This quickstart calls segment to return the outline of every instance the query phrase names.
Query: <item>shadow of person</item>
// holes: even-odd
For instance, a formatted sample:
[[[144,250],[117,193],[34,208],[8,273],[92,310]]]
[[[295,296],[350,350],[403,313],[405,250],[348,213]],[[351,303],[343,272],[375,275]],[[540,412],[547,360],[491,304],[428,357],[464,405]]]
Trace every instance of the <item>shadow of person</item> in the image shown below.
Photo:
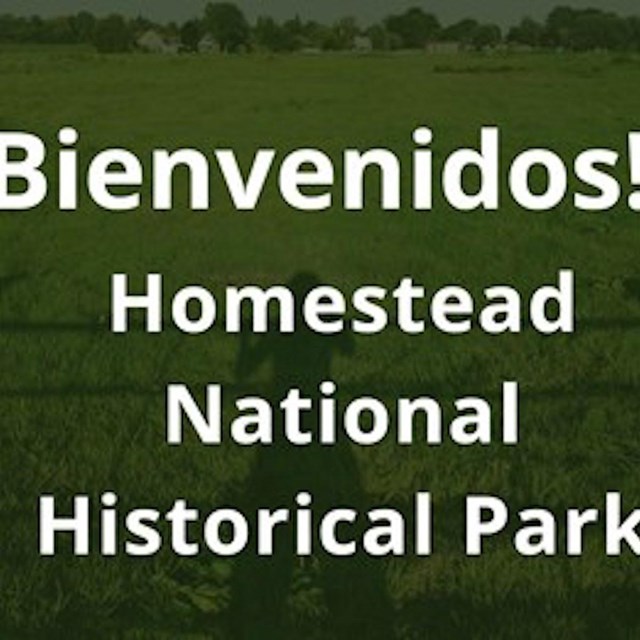
[[[306,566],[315,566],[316,591],[320,590],[324,613],[311,632],[302,633],[291,610],[292,582],[301,569],[302,560],[295,555],[294,533],[282,527],[276,534],[273,556],[260,558],[253,549],[238,559],[232,580],[229,618],[233,637],[242,640],[285,639],[307,637],[331,638],[345,640],[360,637],[370,640],[388,640],[393,637],[391,605],[386,590],[381,562],[358,552],[355,556],[338,558],[321,551],[315,532],[312,561],[305,560]],[[258,508],[294,508],[296,495],[302,490],[313,495],[312,512],[315,524],[326,511],[347,505],[361,513],[367,506],[355,460],[348,443],[339,441],[333,446],[314,444],[298,448],[284,439],[282,422],[274,424],[274,443],[260,449],[240,504],[255,530],[255,513]],[[316,403],[321,396],[319,385],[331,379],[332,363],[336,355],[351,356],[354,352],[353,336],[347,332],[327,337],[311,332],[302,321],[301,303],[309,291],[320,284],[314,274],[300,273],[287,285],[296,298],[296,331],[292,335],[273,332],[251,339],[244,334],[237,361],[237,378],[241,384],[265,365],[271,368],[266,396],[275,408],[291,388],[296,386]],[[317,432],[318,423],[312,412],[306,412],[303,425],[308,429]],[[348,528],[349,537],[357,537],[362,530],[362,523]]]

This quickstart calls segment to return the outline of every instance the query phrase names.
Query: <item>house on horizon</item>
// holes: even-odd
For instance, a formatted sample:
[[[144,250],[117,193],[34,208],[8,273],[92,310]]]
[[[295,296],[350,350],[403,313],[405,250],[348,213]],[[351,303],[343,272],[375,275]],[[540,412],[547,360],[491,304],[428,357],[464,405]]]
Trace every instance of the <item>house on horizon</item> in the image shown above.
[[[137,47],[142,51],[147,53],[166,54],[174,54],[179,52],[180,44],[176,38],[170,39],[166,38],[155,30],[151,29],[143,33],[136,41]]]
[[[221,49],[220,45],[211,33],[207,33],[199,41],[197,49],[199,53],[205,54],[220,53]]]
[[[373,44],[372,40],[369,36],[363,35],[358,35],[354,37],[353,46],[353,50],[359,53],[369,53],[373,51]]]

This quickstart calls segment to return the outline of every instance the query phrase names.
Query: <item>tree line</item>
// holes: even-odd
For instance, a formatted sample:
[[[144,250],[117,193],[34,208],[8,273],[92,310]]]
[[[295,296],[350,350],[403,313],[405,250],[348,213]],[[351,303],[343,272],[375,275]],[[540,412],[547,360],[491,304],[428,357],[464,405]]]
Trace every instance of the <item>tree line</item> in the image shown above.
[[[203,16],[183,23],[159,24],[142,17],[128,19],[118,14],[99,18],[86,11],[70,16],[50,18],[0,15],[0,43],[67,44],[91,44],[100,52],[122,52],[134,49],[139,36],[151,30],[175,43],[182,52],[196,51],[203,38],[210,34],[222,51],[231,53],[252,50],[291,52],[307,49],[334,51],[347,50],[360,47],[381,50],[421,49],[437,43],[454,43],[463,48],[480,50],[505,45],[577,51],[600,49],[618,51],[640,51],[640,16],[622,17],[612,12],[596,9],[555,8],[541,23],[528,17],[505,32],[497,24],[485,24],[469,18],[444,26],[436,16],[417,7],[387,17],[375,24],[363,28],[353,17],[345,17],[329,25],[297,17],[281,22],[269,17],[259,17],[253,25],[235,4],[227,2],[208,3]]]

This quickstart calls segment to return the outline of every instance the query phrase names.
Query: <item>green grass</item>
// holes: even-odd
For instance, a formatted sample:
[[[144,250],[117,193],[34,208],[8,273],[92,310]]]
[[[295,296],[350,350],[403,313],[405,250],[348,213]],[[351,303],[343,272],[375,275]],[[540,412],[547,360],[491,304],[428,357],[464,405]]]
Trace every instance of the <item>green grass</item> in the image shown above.
[[[385,398],[435,391],[446,398],[467,393],[495,393],[502,380],[519,379],[523,390],[522,443],[517,449],[398,448],[391,445],[353,452],[371,502],[405,503],[412,491],[431,488],[442,517],[433,558],[383,563],[402,638],[635,638],[640,632],[635,605],[640,594],[640,575],[632,557],[606,560],[598,535],[591,536],[584,559],[519,559],[504,536],[484,557],[472,561],[461,556],[462,497],[469,492],[496,492],[518,506],[541,504],[557,509],[600,504],[607,489],[623,490],[629,506],[640,499],[637,470],[640,448],[637,426],[640,341],[639,251],[640,221],[622,208],[600,215],[575,214],[568,206],[549,214],[526,214],[509,205],[492,215],[457,215],[441,205],[431,214],[363,212],[308,215],[284,211],[272,183],[258,212],[235,214],[219,187],[212,213],[148,213],[112,215],[95,211],[87,201],[78,214],[60,215],[49,206],[30,213],[0,215],[0,515],[0,635],[4,638],[55,637],[208,638],[223,626],[233,565],[213,559],[176,559],[168,552],[144,561],[37,557],[36,503],[41,492],[64,496],[115,489],[127,506],[166,506],[179,495],[210,508],[234,497],[252,469],[255,454],[228,446],[215,451],[192,445],[170,450],[164,443],[164,385],[171,381],[232,383],[238,340],[218,332],[197,338],[177,334],[113,336],[108,331],[110,273],[118,271],[140,278],[149,271],[164,272],[169,289],[198,282],[217,290],[230,283],[280,283],[304,269],[348,290],[369,282],[390,286],[409,273],[430,289],[458,281],[475,292],[501,281],[527,290],[553,280],[561,267],[576,269],[579,325],[574,336],[542,338],[529,331],[520,336],[408,337],[392,331],[375,338],[358,338],[355,357],[337,361],[335,379],[348,390],[366,390]],[[259,145],[284,151],[309,144],[336,153],[344,147],[384,145],[409,154],[413,127],[429,123],[448,149],[474,141],[481,125],[500,125],[507,157],[529,146],[550,146],[568,157],[586,147],[623,145],[627,131],[638,127],[640,61],[602,56],[423,56],[214,57],[98,56],[84,50],[0,50],[0,129],[33,131],[52,141],[58,128],[71,123],[82,132],[82,152],[122,145],[142,153],[159,146],[234,147],[246,160]],[[302,576],[291,603],[305,638],[327,614]]]

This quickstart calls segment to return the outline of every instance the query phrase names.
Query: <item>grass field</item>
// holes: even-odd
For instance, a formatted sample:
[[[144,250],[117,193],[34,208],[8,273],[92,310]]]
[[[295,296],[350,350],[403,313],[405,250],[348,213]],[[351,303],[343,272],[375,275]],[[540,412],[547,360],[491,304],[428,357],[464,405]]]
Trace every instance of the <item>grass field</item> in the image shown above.
[[[573,506],[601,506],[606,490],[622,490],[630,508],[640,499],[638,414],[640,381],[640,219],[622,208],[604,215],[575,214],[569,207],[547,214],[525,214],[508,205],[493,215],[461,215],[440,207],[430,214],[366,212],[305,215],[283,210],[272,184],[258,212],[235,214],[221,192],[214,212],[199,215],[183,211],[113,215],[86,208],[65,216],[46,206],[29,213],[0,215],[0,515],[0,637],[223,638],[234,564],[210,558],[177,559],[168,551],[151,560],[38,558],[36,508],[41,492],[59,497],[114,489],[125,506],[168,506],[178,495],[209,508],[238,496],[255,463],[255,454],[229,446],[212,450],[192,445],[170,450],[164,443],[164,385],[175,380],[199,386],[214,381],[233,385],[238,339],[220,333],[188,338],[177,333],[112,335],[108,329],[110,274],[118,270],[141,280],[147,272],[162,271],[170,289],[197,282],[216,289],[233,283],[281,284],[303,269],[348,291],[370,281],[390,287],[409,274],[429,288],[460,282],[473,291],[504,281],[527,291],[554,280],[560,267],[576,269],[578,329],[574,336],[543,338],[530,331],[518,336],[410,337],[391,331],[374,338],[357,338],[355,356],[336,360],[335,377],[347,394],[367,391],[390,401],[395,395],[430,394],[449,399],[467,393],[495,394],[503,380],[518,379],[522,388],[522,443],[516,448],[469,449],[385,446],[352,452],[370,503],[404,504],[415,490],[431,489],[442,518],[436,526],[436,553],[432,558],[396,560],[382,563],[399,638],[639,638],[640,573],[633,555],[607,560],[597,531],[589,537],[585,558],[520,559],[505,536],[480,559],[464,559],[460,525],[465,493],[499,493],[517,507],[541,504],[558,511]],[[568,157],[589,146],[623,146],[627,132],[639,128],[640,60],[602,55],[319,57],[102,57],[80,50],[0,50],[0,130],[31,130],[52,141],[58,128],[70,123],[82,132],[80,149],[86,153],[120,144],[143,153],[158,146],[234,147],[247,160],[259,145],[284,151],[307,145],[329,150],[384,145],[408,154],[414,126],[429,123],[448,147],[474,142],[482,124],[501,125],[507,155],[530,146],[550,146]],[[299,638],[314,638],[329,614],[311,570],[297,569],[289,605]]]

